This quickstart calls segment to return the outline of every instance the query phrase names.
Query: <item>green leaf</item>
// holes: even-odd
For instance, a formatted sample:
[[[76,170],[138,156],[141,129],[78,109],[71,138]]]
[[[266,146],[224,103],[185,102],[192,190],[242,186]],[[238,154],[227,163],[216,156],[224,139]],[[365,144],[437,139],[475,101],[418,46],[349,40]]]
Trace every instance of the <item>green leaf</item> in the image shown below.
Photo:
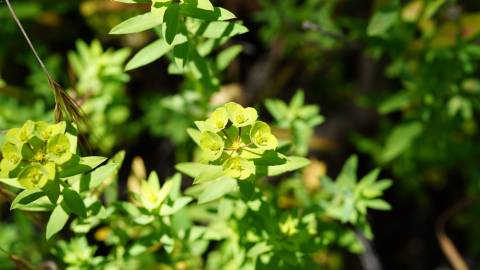
[[[359,188],[363,187],[367,187],[373,184],[377,178],[380,172],[380,169],[376,169],[370,172],[366,175],[359,181],[358,186]]]
[[[153,62],[160,58],[171,50],[172,48],[164,39],[160,39],[148,45],[135,54],[135,56],[127,63],[126,67],[126,71],[135,69]]]
[[[10,210],[17,209],[30,204],[35,201],[44,196],[46,194],[40,189],[29,189],[21,192],[17,195],[11,204]]]
[[[179,7],[178,3],[174,2],[172,2],[168,7],[164,14],[165,28],[165,39],[168,44],[172,44],[173,41],[177,33],[177,29],[179,21]]]
[[[175,173],[175,175],[169,178],[167,181],[171,181],[172,182],[172,186],[168,197],[174,201],[181,195],[181,189],[182,181],[181,174],[179,173]]]
[[[290,109],[295,111],[300,108],[304,105],[304,93],[302,90],[298,90],[292,98],[289,105]]]
[[[115,163],[111,163],[103,166],[99,167],[86,176],[84,181],[86,181],[86,183],[82,184],[82,191],[85,187],[85,189],[92,189],[97,187],[110,177],[112,177],[117,171],[119,164]]]
[[[174,182],[173,180],[170,180],[165,182],[158,193],[158,197],[160,202],[163,202],[168,196],[173,186]]]
[[[247,253],[247,257],[253,257],[253,258],[257,257],[262,254],[268,252],[272,250],[272,246],[271,246],[266,242],[258,242],[260,243],[256,243],[253,247],[249,249]]]
[[[190,5],[192,5],[200,9],[212,11],[214,10],[214,7],[209,0],[185,0],[185,4]]]
[[[194,31],[195,34],[200,35],[207,38],[212,38],[217,39],[225,37],[231,37],[237,35],[243,34],[248,32],[248,28],[238,23],[227,22],[221,21],[215,21],[213,22],[207,22],[201,25],[196,29]]]
[[[378,181],[372,185],[372,188],[377,189],[375,190],[383,191],[387,189],[391,186],[392,186],[393,182],[391,180],[387,179],[383,179],[383,180]]]
[[[399,19],[398,8],[396,5],[389,5],[384,7],[375,13],[369,24],[367,28],[367,34],[370,36],[379,36],[383,34],[393,26],[397,21]]]
[[[158,174],[154,171],[152,171],[148,177],[147,181],[149,186],[154,190],[156,191],[160,190],[160,184]]]
[[[337,178],[337,181],[342,184],[354,184],[357,180],[357,175],[356,175],[358,163],[358,159],[356,155],[352,155],[348,159],[343,166],[341,171]]]
[[[84,203],[80,195],[75,191],[69,188],[65,188],[62,193],[65,203],[71,212],[81,217],[86,218],[87,216],[86,208]]]
[[[210,165],[198,163],[191,162],[189,163],[180,163],[175,166],[176,169],[181,172],[193,178],[198,177],[203,171],[207,170]]]
[[[78,140],[78,136],[77,138],[78,133],[75,124],[69,124],[67,127],[67,131],[65,134],[68,138],[70,142],[70,151],[73,155],[74,154],[77,152]]]
[[[192,139],[196,144],[200,146],[200,136],[201,132],[197,130],[192,128],[188,128],[187,131],[187,133]]]
[[[59,197],[60,195],[60,185],[62,185],[58,182],[62,180],[60,180],[56,179],[52,181],[48,181],[48,183],[42,188],[44,192],[52,203],[52,204],[56,205]]]
[[[57,205],[50,216],[46,229],[46,238],[47,240],[60,231],[66,224],[68,220],[69,216],[68,214],[61,205]]]
[[[234,59],[242,52],[243,48],[241,45],[236,45],[228,48],[219,53],[217,57],[216,62],[217,68],[221,71],[227,68]]]
[[[199,195],[198,202],[200,204],[207,203],[218,199],[229,193],[234,191],[234,190],[238,189],[237,181],[230,177],[225,176],[213,181],[205,184],[203,192]]]
[[[280,165],[270,166],[268,168],[268,176],[274,176],[282,174],[288,172],[297,170],[302,168],[308,165],[310,162],[308,159],[301,157],[292,156],[287,158],[285,163]]]
[[[126,202],[120,201],[122,202],[116,202],[114,205],[118,208],[122,210],[126,213],[133,217],[136,217],[142,215],[142,212],[134,205],[132,203]]]
[[[0,178],[0,182],[15,188],[24,189],[24,187],[18,182],[17,178]]]
[[[410,94],[405,90],[406,91],[401,91],[400,93],[390,96],[389,98],[385,100],[379,105],[378,110],[380,114],[388,114],[395,111],[400,110],[408,106],[411,102],[412,98]]]
[[[234,19],[237,17],[234,14],[227,10],[223,8],[219,7],[214,7],[213,11],[208,10],[200,9],[193,5],[183,4],[180,7],[180,11],[182,15],[189,17],[198,19],[206,21],[224,21]]]
[[[185,42],[174,46],[173,52],[174,56],[175,63],[180,70],[183,70],[187,63],[188,62],[189,54],[190,47],[189,42]]]
[[[192,201],[192,198],[188,197],[181,197],[177,199],[176,199],[171,207],[165,204],[162,205],[159,213],[160,213],[161,216],[164,216],[171,215],[177,212],[187,205],[189,203]]]
[[[380,160],[381,162],[386,163],[394,159],[407,150],[415,139],[422,133],[423,129],[423,125],[419,122],[413,122],[409,123],[402,124],[394,128],[387,138]]]
[[[67,164],[67,168],[64,169],[58,172],[58,178],[64,178],[72,176],[79,174],[82,174],[92,170],[104,162],[107,158],[98,156],[91,156],[87,157],[81,157],[78,162],[78,163],[74,165],[68,166],[70,164]]]
[[[198,184],[215,180],[224,175],[223,171],[222,166],[214,165],[209,165],[196,177],[195,177],[193,185],[194,184]]]
[[[364,201],[365,205],[370,208],[378,210],[391,210],[391,206],[388,203],[381,199],[373,199],[375,200],[370,200]]]
[[[274,118],[278,121],[284,120],[285,116],[288,112],[288,108],[286,104],[283,101],[275,99],[268,99],[265,101],[265,105],[267,109]]]
[[[155,27],[163,23],[164,15],[159,12],[151,12],[139,15],[138,15],[127,20],[115,26],[110,32],[110,34],[127,34],[141,32]]]

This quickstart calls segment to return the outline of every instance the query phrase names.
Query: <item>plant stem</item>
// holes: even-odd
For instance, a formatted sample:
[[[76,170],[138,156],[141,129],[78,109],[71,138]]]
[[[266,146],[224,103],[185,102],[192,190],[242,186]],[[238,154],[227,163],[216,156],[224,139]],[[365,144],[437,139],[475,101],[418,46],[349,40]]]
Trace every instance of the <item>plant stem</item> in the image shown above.
[[[222,132],[227,138],[228,140],[232,141],[233,144],[233,141],[225,130],[223,128]]]
[[[29,46],[42,69],[45,74],[49,80],[49,83],[53,80],[51,75],[46,67],[46,66],[39,56],[33,44],[27,34],[21,23],[14,10],[9,0],[5,0],[6,3],[8,8],[18,27],[22,33]]]

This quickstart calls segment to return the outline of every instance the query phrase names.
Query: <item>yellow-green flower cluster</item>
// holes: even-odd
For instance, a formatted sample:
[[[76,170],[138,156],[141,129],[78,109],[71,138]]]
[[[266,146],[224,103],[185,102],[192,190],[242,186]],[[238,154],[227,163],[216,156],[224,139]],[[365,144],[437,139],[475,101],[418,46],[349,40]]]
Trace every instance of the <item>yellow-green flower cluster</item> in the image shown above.
[[[200,133],[197,141],[203,151],[203,158],[213,164],[221,164],[225,175],[242,180],[247,178],[255,173],[255,169],[254,160],[261,157],[265,151],[277,149],[278,141],[272,133],[268,124],[257,120],[258,116],[257,111],[253,108],[245,108],[235,102],[230,102],[223,106],[216,109],[206,121],[196,123],[200,131]]]
[[[66,123],[62,122],[55,124],[49,124],[45,122],[38,122],[28,121],[20,128],[14,128],[7,131],[4,145],[2,147],[2,159],[0,162],[0,178],[17,178],[18,182],[26,189],[41,188],[46,185],[49,180],[53,180],[56,174],[57,168],[71,159],[72,155],[70,141],[65,134],[66,127]]]

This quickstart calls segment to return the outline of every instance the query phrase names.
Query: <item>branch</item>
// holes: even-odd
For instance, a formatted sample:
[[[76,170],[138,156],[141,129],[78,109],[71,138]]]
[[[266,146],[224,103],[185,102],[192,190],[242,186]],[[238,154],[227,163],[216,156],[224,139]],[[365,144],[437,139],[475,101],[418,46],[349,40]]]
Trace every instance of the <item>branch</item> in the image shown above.
[[[445,226],[448,220],[455,214],[470,204],[472,201],[468,199],[463,199],[441,214],[437,221],[436,228],[436,233],[437,239],[441,249],[454,269],[457,270],[469,270],[469,268],[454,244],[448,236],[445,231]]]

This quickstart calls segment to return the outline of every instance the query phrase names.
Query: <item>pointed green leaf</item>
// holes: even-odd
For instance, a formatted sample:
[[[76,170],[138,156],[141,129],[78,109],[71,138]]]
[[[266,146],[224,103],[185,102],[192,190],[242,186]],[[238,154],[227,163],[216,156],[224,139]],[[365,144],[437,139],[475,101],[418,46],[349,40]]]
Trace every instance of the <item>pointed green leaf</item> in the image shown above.
[[[361,187],[365,187],[369,186],[374,183],[378,176],[380,172],[380,169],[375,169],[366,175],[359,181],[358,185],[359,189]]]
[[[168,7],[166,11],[165,12],[164,18],[165,24],[165,39],[168,44],[172,44],[173,41],[177,33],[177,29],[179,22],[179,4],[175,2],[172,2]]]
[[[394,128],[387,138],[382,154],[380,158],[381,162],[386,163],[394,159],[408,149],[416,138],[422,133],[423,129],[423,125],[418,122],[411,122],[402,124]]]
[[[190,163],[180,163],[175,166],[176,169],[181,172],[193,178],[197,177],[211,165],[192,162],[188,162]]]
[[[18,182],[17,178],[0,178],[0,182],[15,188],[24,189],[24,187]]]
[[[155,27],[163,23],[163,14],[156,12],[150,12],[144,14],[133,17],[119,24],[113,28],[110,32],[110,34],[128,34],[132,33],[141,32]]]
[[[398,21],[399,17],[398,7],[395,5],[387,5],[375,13],[369,24],[367,28],[367,34],[370,36],[380,36],[386,32]]]
[[[221,71],[227,68],[234,59],[242,52],[243,48],[241,45],[236,45],[228,48],[219,53],[217,57],[216,62],[217,68]]]
[[[211,0],[185,0],[185,4],[190,5],[192,5],[200,9],[212,11],[214,10],[214,7],[210,1]]]
[[[81,157],[78,162],[78,163],[74,165],[68,166],[70,164],[67,164],[67,168],[64,169],[58,172],[58,177],[60,178],[64,178],[76,175],[85,173],[94,169],[105,161],[108,158],[97,156],[90,156],[86,157]]]
[[[175,63],[180,70],[184,69],[188,61],[189,57],[189,53],[190,47],[189,42],[185,42],[180,44],[175,45],[173,51]]]
[[[69,216],[68,214],[61,205],[57,205],[51,214],[46,228],[46,238],[47,240],[57,233],[62,230],[62,229],[66,224],[68,220]]]
[[[192,198],[188,197],[181,197],[177,199],[176,199],[171,207],[165,204],[162,205],[159,213],[160,213],[161,216],[164,216],[171,215],[177,212],[187,205],[188,203],[192,201]]]
[[[223,8],[219,7],[214,7],[212,11],[210,10],[206,10],[195,7],[197,6],[186,4],[182,4],[180,11],[182,15],[206,21],[224,21],[234,19],[237,17],[233,13]]]
[[[207,203],[215,200],[220,198],[229,193],[234,191],[234,190],[238,189],[237,181],[230,177],[224,176],[215,181],[209,182],[207,183],[203,192],[199,195],[198,202],[200,204]]]
[[[199,29],[193,30],[195,34],[203,36],[203,37],[217,39],[225,37],[231,37],[237,35],[243,34],[248,32],[248,28],[247,28],[241,24],[237,23],[228,22],[220,21],[211,22],[205,23],[198,27]]]
[[[45,195],[45,193],[40,189],[29,189],[21,192],[17,195],[11,204],[10,210],[21,208],[22,206],[27,205],[37,200]]]
[[[69,209],[75,214],[81,217],[85,218],[87,217],[86,208],[84,203],[80,195],[75,191],[69,188],[64,188],[63,192],[62,193],[64,200],[64,201]]]
[[[52,181],[48,181],[48,182],[42,189],[47,196],[51,202],[52,204],[56,205],[59,197],[60,195],[60,185],[59,181],[62,181],[60,180],[56,179]]]
[[[223,176],[224,172],[223,171],[222,166],[214,165],[209,165],[196,177],[195,177],[193,185],[194,184],[198,184],[215,180],[222,176]]]
[[[369,200],[365,201],[365,205],[370,208],[378,210],[391,210],[391,206],[388,203],[381,199],[376,199],[372,200]]]
[[[148,45],[135,54],[135,56],[127,63],[126,67],[126,71],[135,69],[153,62],[160,58],[171,50],[173,48],[163,39],[159,39]]]
[[[356,182],[357,180],[357,176],[356,172],[357,172],[358,159],[356,155],[352,155],[348,159],[343,166],[341,171],[336,180],[340,183],[347,184],[352,184]]]
[[[268,176],[274,176],[282,174],[288,172],[297,170],[302,168],[308,165],[311,162],[307,159],[302,157],[290,156],[292,157],[287,157],[287,159],[285,163],[280,165],[270,166],[268,166]]]
[[[112,163],[99,167],[92,172],[91,172],[90,176],[90,180],[89,187],[90,189],[98,187],[101,184],[106,180],[111,177],[116,173],[119,166],[119,164],[115,163]]]

